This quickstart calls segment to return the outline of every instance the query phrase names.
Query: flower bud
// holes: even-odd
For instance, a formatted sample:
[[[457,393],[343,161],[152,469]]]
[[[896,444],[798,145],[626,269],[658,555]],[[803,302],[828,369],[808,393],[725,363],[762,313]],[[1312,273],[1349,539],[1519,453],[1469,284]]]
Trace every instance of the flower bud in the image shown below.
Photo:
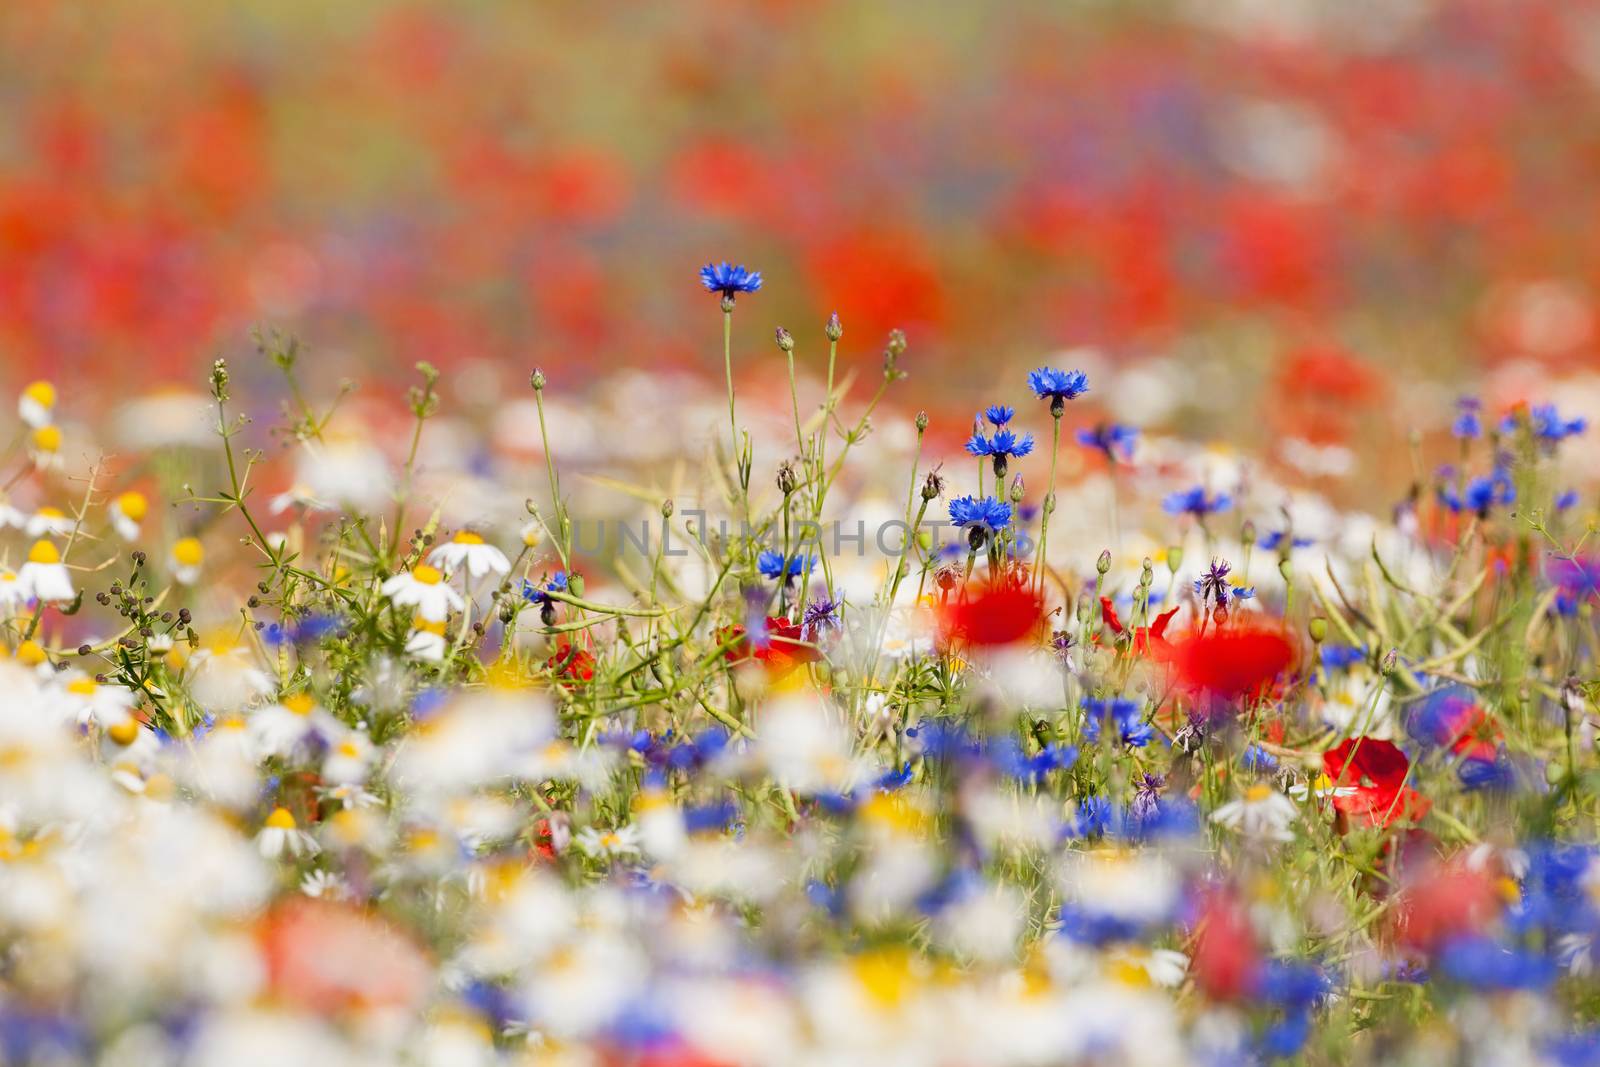
[[[1391,648],[1383,657],[1380,664],[1380,671],[1385,675],[1391,675],[1395,672],[1398,662],[1398,654],[1397,649]]]
[[[1108,573],[1111,568],[1112,560],[1112,555],[1109,549],[1105,549],[1100,554],[1097,560],[1096,567],[1097,573],[1103,576]]]
[[[914,424],[919,434],[925,432],[929,424],[929,419],[926,411],[919,411],[915,417]]]
[[[1256,543],[1257,535],[1255,524],[1250,520],[1246,520],[1243,525],[1241,531],[1241,541],[1244,546],[1252,546]]]
[[[542,392],[546,385],[546,377],[542,369],[535,369],[530,376],[530,386],[537,392]]]
[[[793,337],[785,328],[778,327],[775,332],[775,338],[778,348],[785,353],[789,353],[794,350],[795,344]]]
[[[675,509],[674,501],[670,499],[665,499],[660,506],[660,514],[663,519],[671,519]]]
[[[578,574],[570,574],[568,577],[568,583],[567,587],[570,594],[574,597],[581,598],[584,596],[585,584],[584,578]]]
[[[835,341],[839,340],[843,332],[842,323],[836,310],[830,316],[825,326],[825,334],[830,341]]]
[[[1166,554],[1166,562],[1170,573],[1174,575],[1181,569],[1183,560],[1183,551],[1181,547],[1177,546],[1170,546]]]
[[[794,469],[791,463],[785,461],[779,464],[776,480],[777,486],[782,494],[787,496],[793,493],[798,485]]]
[[[220,401],[225,401],[228,397],[227,387],[229,382],[229,375],[225,359],[220,358],[214,361],[211,373],[211,380],[213,395]]]
[[[1321,644],[1327,637],[1327,620],[1320,616],[1313,616],[1308,623],[1308,631],[1312,641],[1317,644]]]
[[[1292,566],[1289,558],[1286,556],[1279,560],[1278,565],[1279,572],[1286,582],[1292,582]]]
[[[1009,490],[1009,499],[1014,504],[1020,504],[1024,495],[1024,485],[1022,476],[1019,474],[1014,477]]]
[[[937,469],[928,472],[921,493],[923,501],[931,501],[941,495],[944,490],[944,479]]]

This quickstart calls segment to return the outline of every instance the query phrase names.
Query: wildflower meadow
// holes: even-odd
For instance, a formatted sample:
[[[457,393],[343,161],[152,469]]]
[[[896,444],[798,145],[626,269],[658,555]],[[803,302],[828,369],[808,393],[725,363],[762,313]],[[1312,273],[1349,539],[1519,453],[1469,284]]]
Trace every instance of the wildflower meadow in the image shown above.
[[[2,590],[8,623],[0,769],[0,924],[5,944],[3,1046],[11,1063],[965,1064],[1348,1062],[1590,1063],[1600,862],[1596,846],[1595,561],[1562,452],[1587,424],[1543,403],[1497,412],[1466,398],[1447,438],[1417,446],[1419,462],[1451,459],[1384,515],[1340,512],[1239,462],[1077,414],[1095,384],[1081,369],[1044,366],[983,394],[963,447],[931,448],[929,416],[888,406],[916,355],[899,331],[866,353],[837,315],[795,334],[779,328],[765,361],[789,382],[789,410],[742,408],[733,372],[734,333],[761,316],[762,274],[721,262],[679,282],[722,332],[727,388],[680,395],[627,476],[600,472],[573,420],[628,433],[624,413],[577,409],[539,368],[515,403],[538,437],[537,485],[440,449],[441,372],[419,363],[404,432],[380,434],[296,384],[307,349],[285,334],[258,332],[254,363],[275,368],[291,401],[259,421],[222,358],[138,454],[64,473],[66,393],[41,379],[17,397]],[[1072,449],[1093,456],[1095,474],[1068,485],[1057,470]]]
[[[511,5],[334,4],[309,25],[286,4],[104,5],[104,24],[22,0],[0,15],[1,89],[23,121],[0,120],[0,1067],[1223,1067],[1265,1065],[1600,1066],[1600,347],[1591,252],[1600,103],[1600,9],[1506,2],[1022,5],[1010,16],[843,2],[627,5],[643,26]]]

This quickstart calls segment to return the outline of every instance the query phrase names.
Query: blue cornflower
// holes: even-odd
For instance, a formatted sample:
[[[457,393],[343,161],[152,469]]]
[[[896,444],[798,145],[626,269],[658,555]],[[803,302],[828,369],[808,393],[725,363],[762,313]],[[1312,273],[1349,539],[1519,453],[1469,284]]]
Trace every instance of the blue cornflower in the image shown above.
[[[987,456],[991,458],[996,478],[1004,478],[1009,457],[1021,458],[1031,453],[1034,445],[1033,435],[1028,432],[1019,438],[1011,429],[999,429],[990,438],[975,431],[965,446],[970,455],[981,457]]]
[[[977,498],[969,495],[951,499],[948,506],[950,521],[955,525],[967,530],[971,534],[975,532],[985,535],[991,535],[1007,527],[1011,523],[1012,511],[1010,504],[991,496]]]
[[[1210,496],[1202,486],[1196,486],[1189,489],[1169,494],[1163,501],[1163,508],[1167,513],[1175,515],[1189,514],[1201,520],[1207,515],[1228,511],[1233,503],[1231,495],[1220,493]]]
[[[707,264],[700,269],[700,278],[707,291],[719,293],[727,300],[732,300],[738,292],[752,293],[760,289],[763,281],[761,273],[749,271],[742,265],[734,266],[726,262],[718,264]]]
[[[1083,837],[1104,836],[1111,827],[1113,814],[1110,802],[1103,796],[1094,795],[1083,798],[1078,805],[1073,827],[1076,834]]]
[[[822,630],[841,630],[841,623],[838,617],[840,603],[824,596],[809,605],[805,611],[802,623],[802,631],[807,640],[815,641]]]
[[[1558,511],[1565,511],[1577,505],[1580,499],[1579,493],[1575,490],[1567,490],[1557,495],[1553,503],[1554,508]]]
[[[1552,447],[1567,437],[1582,434],[1587,429],[1587,420],[1582,417],[1562,419],[1553,403],[1531,407],[1528,418],[1530,428],[1540,442]],[[1509,415],[1502,421],[1502,429],[1508,432],[1515,429],[1516,419],[1514,415]]]
[[[1059,417],[1064,410],[1064,403],[1081,395],[1088,390],[1086,373],[1078,370],[1068,371],[1042,367],[1029,373],[1028,382],[1038,399],[1050,399],[1052,415]]]
[[[983,414],[986,419],[997,428],[1003,428],[1014,416],[1015,412],[1013,408],[1007,405],[995,404],[988,407]]]
[[[1085,712],[1084,737],[1089,743],[1097,743],[1101,733],[1102,723],[1108,722],[1116,729],[1118,739],[1123,746],[1136,748],[1146,746],[1154,735],[1154,731],[1144,720],[1141,705],[1137,702],[1120,698],[1107,701],[1095,698],[1085,698],[1081,704]]]
[[[1272,531],[1259,538],[1257,544],[1265,551],[1273,551],[1278,549],[1288,535],[1287,531]],[[1300,548],[1309,547],[1314,543],[1312,539],[1299,537],[1293,537],[1290,542],[1290,548]]]
[[[1102,423],[1093,428],[1082,428],[1076,431],[1076,439],[1081,445],[1098,450],[1106,456],[1108,460],[1115,462],[1120,458],[1125,461],[1131,460],[1135,444],[1139,435],[1138,429],[1122,424]]]
[[[1479,438],[1482,433],[1480,413],[1480,402],[1475,398],[1461,398],[1457,403],[1458,414],[1452,426],[1452,433],[1455,437],[1465,440]]]
[[[1519,777],[1517,768],[1502,749],[1494,760],[1490,760],[1469,756],[1457,765],[1457,775],[1463,788],[1469,792],[1510,792],[1519,786]]]
[[[1515,488],[1505,468],[1497,467],[1491,474],[1472,479],[1459,493],[1453,485],[1442,486],[1439,491],[1439,500],[1453,513],[1471,512],[1485,518],[1495,505],[1511,505],[1516,499]]]
[[[550,593],[565,592],[569,589],[568,575],[563,571],[556,571],[542,587],[524,580],[522,587],[522,596],[526,601],[544,607],[554,607],[555,601]]]
[[[1323,646],[1321,654],[1321,661],[1324,668],[1329,669],[1340,669],[1365,660],[1367,654],[1365,649],[1360,647],[1335,644],[1328,644]]]
[[[1549,984],[1555,977],[1555,966],[1549,959],[1526,951],[1506,948],[1486,936],[1474,935],[1458,938],[1445,945],[1438,957],[1439,969],[1449,977],[1473,988],[1493,990],[1536,989]]]
[[[811,558],[801,553],[792,554],[786,562],[781,552],[769,549],[761,552],[758,557],[757,564],[759,572],[768,579],[776,579],[782,577],[785,585],[791,585],[794,578],[809,568],[813,562]]]
[[[1241,765],[1246,771],[1262,773],[1272,773],[1278,769],[1278,760],[1274,756],[1257,745],[1253,744],[1246,748],[1241,757]]]
[[[1214,599],[1218,607],[1225,607],[1228,602],[1228,595],[1230,588],[1227,578],[1232,566],[1226,561],[1213,558],[1207,570],[1192,583],[1195,594],[1201,598],[1202,603]]]

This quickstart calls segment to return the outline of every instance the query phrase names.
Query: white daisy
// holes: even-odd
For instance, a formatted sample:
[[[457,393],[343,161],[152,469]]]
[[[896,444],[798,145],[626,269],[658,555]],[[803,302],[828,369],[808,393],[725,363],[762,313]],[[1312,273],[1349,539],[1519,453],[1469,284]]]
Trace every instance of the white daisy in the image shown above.
[[[276,859],[286,856],[293,858],[316,854],[319,850],[317,843],[310,835],[298,829],[292,814],[286,808],[277,807],[270,813],[256,839],[258,848],[262,856],[269,859]]]
[[[468,530],[461,530],[456,533],[451,541],[435,548],[429,557],[429,562],[450,574],[463,569],[471,579],[478,579],[491,572],[502,576],[510,572],[510,561],[501,550],[492,545],[486,544],[481,536]]]
[[[314,737],[328,737],[339,730],[339,725],[330,714],[318,706],[311,694],[302,692],[284,698],[255,712],[249,722],[252,744],[261,756],[287,756]]]
[[[35,542],[17,576],[20,585],[28,597],[43,602],[66,602],[74,599],[75,594],[67,567],[61,561],[60,552],[52,542],[42,539]]]
[[[443,660],[447,647],[444,635],[444,623],[425,620],[419,616],[413,621],[414,628],[408,638],[405,648],[406,655],[419,661],[437,663]]]
[[[637,856],[640,851],[641,834],[637,827],[630,824],[609,831],[602,831],[592,827],[586,827],[575,836],[574,842],[584,853],[592,857],[613,859],[628,856]]]
[[[184,537],[175,542],[171,549],[169,563],[175,580],[184,585],[192,585],[199,579],[204,558],[204,548],[200,541],[193,537]]]
[[[39,380],[30,384],[21,392],[18,402],[18,415],[28,426],[36,428],[48,425],[52,422],[57,399],[56,389],[50,381]]]
[[[395,575],[383,583],[380,591],[396,605],[415,608],[416,616],[431,622],[443,622],[452,610],[461,610],[464,606],[463,598],[458,592],[443,582],[441,572],[433,566],[421,564],[410,571]]]
[[[1299,811],[1292,800],[1263,783],[1259,783],[1252,786],[1243,796],[1218,807],[1212,815],[1212,820],[1223,826],[1256,840],[1284,842],[1292,841],[1294,835],[1289,828]]]
[[[27,519],[23,528],[29,537],[39,538],[47,536],[62,537],[70,535],[75,527],[75,521],[59,509],[47,506],[38,508],[33,515]]]
[[[80,725],[96,724],[104,728],[112,728],[131,720],[131,711],[135,702],[132,692],[119,686],[102,685],[88,675],[80,674],[67,681],[61,689],[62,699],[61,707],[64,717],[70,717]]]
[[[148,512],[148,502],[144,495],[135,491],[129,491],[121,494],[110,503],[107,510],[112,525],[116,532],[126,541],[132,542],[137,540],[141,533],[141,525]]]
[[[322,777],[326,781],[343,785],[358,783],[366,779],[376,754],[374,746],[363,730],[344,730],[331,739],[322,770]]]

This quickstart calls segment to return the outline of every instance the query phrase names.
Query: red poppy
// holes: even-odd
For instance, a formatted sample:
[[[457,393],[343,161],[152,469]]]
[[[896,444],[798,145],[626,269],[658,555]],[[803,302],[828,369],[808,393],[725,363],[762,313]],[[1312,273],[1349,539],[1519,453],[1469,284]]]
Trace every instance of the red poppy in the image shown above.
[[[940,636],[944,645],[962,644],[981,647],[1001,646],[1021,641],[1037,633],[1043,618],[1043,603],[1039,596],[1024,586],[1007,586],[985,589],[942,607],[939,613]]]
[[[566,683],[585,683],[591,681],[595,673],[595,660],[590,653],[563,640],[557,645],[555,653],[546,660],[546,667]]]
[[[1255,936],[1244,908],[1231,893],[1221,890],[1207,892],[1202,902],[1192,950],[1192,971],[1197,985],[1210,997],[1220,1000],[1236,999],[1251,994],[1258,979],[1261,960]]]
[[[1446,701],[1438,710],[1434,725],[1439,734],[1439,742],[1448,746],[1454,754],[1467,758],[1493,762],[1497,759],[1503,734],[1497,722],[1480,705],[1465,697]]]
[[[1455,937],[1480,930],[1498,914],[1500,903],[1491,872],[1472,868],[1460,862],[1434,860],[1403,881],[1396,896],[1392,923],[1395,935],[1403,944],[1428,951]]]
[[[1410,762],[1403,752],[1391,742],[1367,737],[1347,739],[1323,754],[1324,769],[1336,788],[1333,804],[1343,817],[1353,818],[1358,825],[1388,827],[1398,820],[1419,821],[1431,807],[1431,801],[1406,785]]]
[[[257,932],[270,986],[279,998],[310,1010],[333,1013],[353,1009],[389,1008],[413,1011],[428,992],[430,969],[427,959],[414,941],[396,928],[354,906],[301,897],[281,903],[265,916]]]
[[[752,659],[760,663],[777,679],[785,676],[803,664],[820,660],[822,655],[817,648],[803,641],[801,624],[779,616],[772,616],[765,619],[766,642],[753,648],[744,626],[729,626],[716,631],[719,644],[729,645],[724,654],[729,663],[737,663]]]
[[[1165,637],[1165,631],[1180,607],[1175,607],[1158,615],[1149,626],[1132,629],[1132,650],[1134,654],[1147,656],[1154,653],[1157,659],[1167,659],[1172,651],[1172,645]],[[1128,632],[1128,628],[1122,623],[1110,597],[1101,596],[1102,621],[1106,628],[1119,637]]]
[[[1229,700],[1260,697],[1275,679],[1289,668],[1295,660],[1295,646],[1280,628],[1266,624],[1242,624],[1216,629],[1189,637],[1174,647],[1173,658],[1184,686],[1194,692]]]

